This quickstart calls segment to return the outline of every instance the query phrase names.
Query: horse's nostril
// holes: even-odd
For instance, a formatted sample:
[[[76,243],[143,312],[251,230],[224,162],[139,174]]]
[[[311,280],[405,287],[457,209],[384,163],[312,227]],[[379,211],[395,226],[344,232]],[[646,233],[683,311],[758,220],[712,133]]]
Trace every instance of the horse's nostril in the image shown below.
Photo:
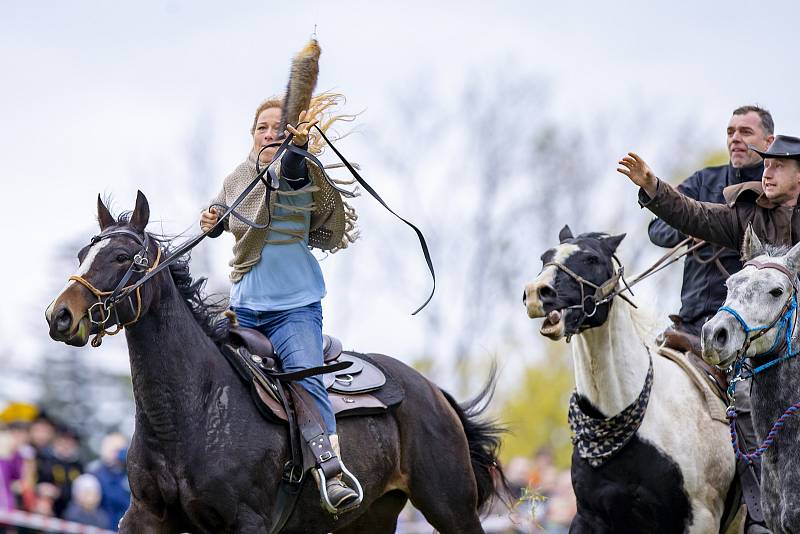
[[[522,301],[525,306],[527,299],[527,292],[525,291],[523,291]]]
[[[56,330],[61,333],[66,333],[70,331],[72,324],[72,316],[67,308],[63,308],[58,311],[55,318],[55,322]]]
[[[714,335],[714,339],[715,345],[719,346],[719,347],[723,346],[727,343],[728,337],[728,331],[724,327],[717,330]]]
[[[555,300],[557,295],[554,289],[549,286],[541,286],[538,290],[539,297],[542,302]]]

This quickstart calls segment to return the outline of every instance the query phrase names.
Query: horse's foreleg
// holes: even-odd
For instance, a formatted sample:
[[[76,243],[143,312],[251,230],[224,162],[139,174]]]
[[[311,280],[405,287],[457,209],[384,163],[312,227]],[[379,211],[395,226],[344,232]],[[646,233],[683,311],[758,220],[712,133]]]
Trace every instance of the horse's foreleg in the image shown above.
[[[119,523],[119,530],[120,534],[171,534],[181,531],[166,517],[159,517],[139,501],[133,499],[130,506]]]
[[[371,504],[367,512],[356,520],[345,527],[335,531],[335,534],[390,534],[396,532],[397,520],[398,516],[407,501],[407,496],[402,492],[397,490],[388,493],[379,498]]]
[[[690,533],[696,533],[719,532],[720,526],[720,517],[716,517],[709,509],[705,507],[703,503],[696,499],[692,502],[692,524],[689,530]]]

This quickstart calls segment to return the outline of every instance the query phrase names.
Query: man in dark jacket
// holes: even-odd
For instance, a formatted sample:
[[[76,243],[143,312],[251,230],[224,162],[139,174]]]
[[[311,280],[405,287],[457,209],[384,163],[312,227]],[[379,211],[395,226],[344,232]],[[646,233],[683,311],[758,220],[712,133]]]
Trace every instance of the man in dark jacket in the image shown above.
[[[630,153],[619,162],[623,166],[617,170],[640,186],[639,202],[681,232],[739,251],[747,227],[751,225],[757,236],[769,244],[792,245],[800,241],[800,208],[798,202],[800,195],[800,138],[778,135],[766,152],[755,149],[765,160],[761,183],[747,182],[727,187],[723,193],[727,204],[717,204],[697,201],[682,194],[658,179],[646,163],[636,154]],[[758,444],[750,417],[743,417],[741,432],[748,450]],[[737,396],[737,408],[742,412],[750,412],[749,396]],[[751,521],[746,532],[769,532],[761,525]],[[750,388],[742,387],[742,393],[748,393]]]
[[[677,187],[678,191],[690,198],[705,202],[724,203],[723,191],[725,187],[746,182],[760,182],[763,171],[763,160],[758,153],[750,149],[749,144],[764,152],[774,139],[774,123],[771,115],[767,110],[754,106],[743,106],[734,110],[727,127],[727,148],[730,161],[727,165],[704,168],[693,174]],[[703,323],[716,312],[725,300],[725,279],[742,268],[738,252],[712,245],[707,245],[686,257],[684,265],[680,316],[672,316],[674,328],[698,337]],[[648,228],[649,239],[656,245],[667,248],[673,247],[685,239],[685,235],[660,218],[654,218]]]

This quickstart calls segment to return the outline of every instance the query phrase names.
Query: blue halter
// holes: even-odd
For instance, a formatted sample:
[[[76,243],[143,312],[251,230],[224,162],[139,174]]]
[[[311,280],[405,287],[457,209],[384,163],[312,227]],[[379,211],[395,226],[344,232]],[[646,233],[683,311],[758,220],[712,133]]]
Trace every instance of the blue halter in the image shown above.
[[[737,382],[753,376],[777,364],[796,356],[800,353],[800,348],[794,349],[792,345],[794,330],[794,324],[793,317],[798,309],[798,303],[796,277],[783,266],[773,263],[763,263],[751,260],[745,263],[745,266],[753,266],[758,269],[771,268],[778,270],[787,276],[792,283],[793,292],[784,305],[785,311],[777,316],[771,324],[755,327],[750,327],[737,311],[727,306],[720,307],[719,311],[725,311],[734,317],[742,328],[745,334],[745,341],[737,356],[734,366],[733,378],[730,382],[728,393],[732,399]],[[750,375],[746,377],[740,376],[745,366],[746,353],[751,343],[776,326],[779,330],[772,345],[767,351],[751,356],[751,358],[758,358],[772,354],[780,348],[782,341],[786,346],[786,352],[783,356],[751,369]],[[749,337],[751,332],[757,332],[755,336]]]
[[[733,316],[739,323],[746,334],[754,332],[758,332],[762,335],[771,329],[777,326],[779,330],[779,334],[775,338],[775,340],[770,348],[764,352],[750,357],[757,358],[771,354],[779,345],[784,337],[787,343],[788,351],[793,357],[798,352],[793,352],[791,344],[791,335],[793,331],[790,327],[791,323],[791,319],[798,306],[797,297],[794,293],[790,298],[791,303],[785,312],[778,321],[770,325],[766,325],[754,327],[750,327],[737,311],[727,306],[723,306],[718,310],[727,312]],[[754,340],[758,337],[748,338],[748,343]]]
[[[752,265],[758,269],[771,268],[781,271],[789,278],[793,288],[792,293],[784,305],[785,311],[781,313],[768,325],[757,327],[749,327],[739,313],[726,305],[719,309],[730,314],[739,322],[745,333],[745,340],[734,364],[733,377],[728,388],[729,406],[726,411],[729,422],[732,445],[737,459],[743,460],[749,464],[764,454],[773,444],[778,433],[784,426],[786,420],[800,410],[800,401],[789,407],[774,424],[762,444],[753,452],[743,451],[740,446],[736,426],[737,411],[735,407],[735,395],[736,383],[757,374],[800,353],[800,347],[796,351],[792,346],[794,327],[793,317],[798,309],[798,294],[797,276],[779,264],[771,263],[763,263],[751,260],[744,265]],[[751,357],[754,358],[763,357],[781,349],[781,342],[785,342],[786,350],[784,355],[750,370],[749,377],[743,377],[742,372],[746,366],[745,362],[746,354],[751,342],[775,327],[779,329],[771,347],[765,352]],[[749,337],[751,332],[757,332],[755,336]]]

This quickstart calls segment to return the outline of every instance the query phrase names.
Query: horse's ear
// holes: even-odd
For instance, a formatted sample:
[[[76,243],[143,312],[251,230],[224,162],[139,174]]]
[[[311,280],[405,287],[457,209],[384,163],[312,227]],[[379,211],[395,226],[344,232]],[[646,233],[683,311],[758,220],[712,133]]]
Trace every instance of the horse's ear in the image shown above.
[[[610,252],[615,252],[622,240],[626,237],[625,233],[614,236],[611,236],[603,238],[602,241],[605,246],[609,248]]]
[[[114,224],[115,221],[109,210],[105,205],[102,200],[100,194],[98,194],[97,203],[97,217],[98,221],[101,231]]]
[[[135,207],[130,219],[130,226],[142,233],[147,225],[149,220],[150,213],[149,204],[145,196],[141,191],[137,191],[137,197]]]
[[[744,236],[742,247],[742,257],[746,262],[764,253],[764,246],[753,230],[751,225],[749,223]]]
[[[569,239],[571,239],[574,237],[571,230],[568,225],[566,225],[560,230],[559,235],[559,239],[560,243],[563,243]]]
[[[787,266],[792,272],[796,272],[800,271],[800,242],[791,248],[787,253],[785,257]]]

